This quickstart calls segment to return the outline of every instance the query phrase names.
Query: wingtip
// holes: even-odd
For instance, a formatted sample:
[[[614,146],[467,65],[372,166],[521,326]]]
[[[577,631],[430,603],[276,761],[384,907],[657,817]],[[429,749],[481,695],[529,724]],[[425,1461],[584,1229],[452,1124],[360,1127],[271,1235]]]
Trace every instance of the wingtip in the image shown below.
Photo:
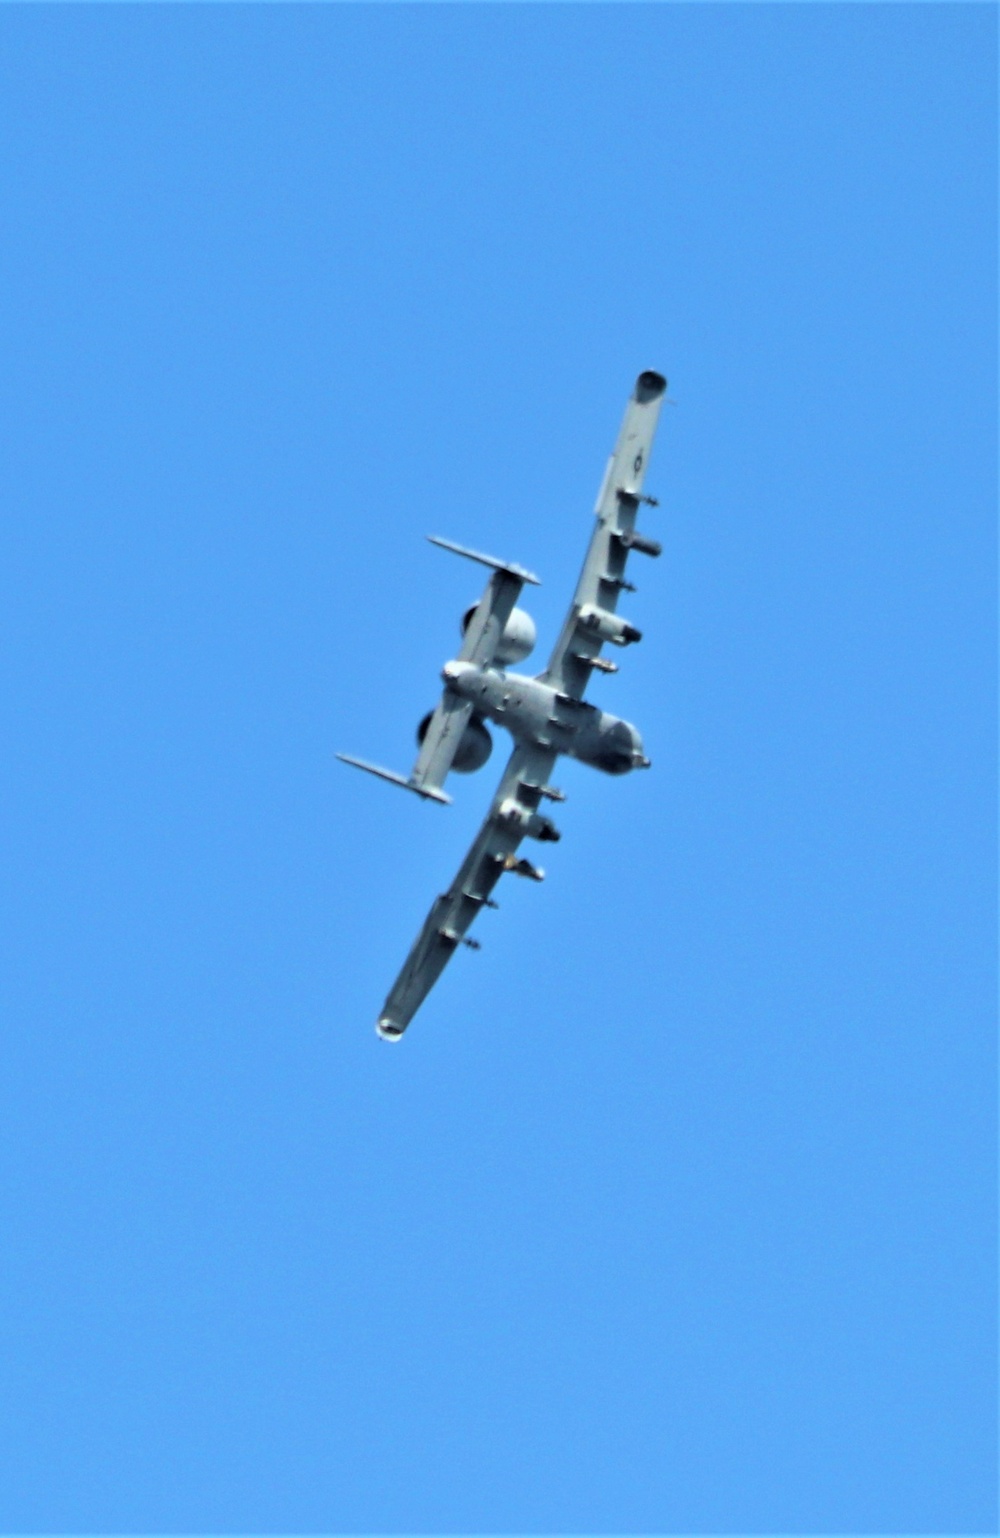
[[[442,790],[435,788],[422,788],[416,785],[409,787],[416,791],[424,800],[431,800],[444,805],[453,805],[453,799],[450,795]]]
[[[657,371],[647,370],[640,373],[636,382],[636,398],[641,402],[652,400],[664,394],[667,388],[667,379]]]
[[[358,768],[390,783],[409,790],[426,800],[432,800],[447,805],[452,804],[452,798],[445,792],[435,787],[428,787],[417,783],[412,779],[370,763],[352,755],[336,752],[334,757],[350,766]]]
[[[518,563],[504,561],[484,553],[472,550],[455,542],[436,535],[425,535],[428,542],[449,552],[457,554],[498,571],[506,572],[524,584],[541,585],[541,579]]]

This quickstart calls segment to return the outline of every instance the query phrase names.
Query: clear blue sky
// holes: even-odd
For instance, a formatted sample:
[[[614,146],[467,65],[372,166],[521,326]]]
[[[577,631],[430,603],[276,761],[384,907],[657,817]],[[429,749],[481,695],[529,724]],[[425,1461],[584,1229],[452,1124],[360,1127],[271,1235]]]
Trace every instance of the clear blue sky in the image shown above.
[[[5,8],[0,13],[2,432],[3,941],[0,950],[0,1528],[25,1531],[956,1532],[995,1531],[994,659],[996,10],[985,6]],[[398,1048],[375,1039],[374,1016],[432,896],[448,882],[490,796],[500,755],[443,810],[337,765],[341,748],[405,769],[478,574],[422,541],[437,531],[538,570],[541,667],[577,575],[600,476],[636,371],[650,366],[671,379],[650,480],[663,559],[642,565],[628,613],[646,634],[594,696],[640,724],[654,770],[620,782],[572,765],[545,887],[511,882]]]

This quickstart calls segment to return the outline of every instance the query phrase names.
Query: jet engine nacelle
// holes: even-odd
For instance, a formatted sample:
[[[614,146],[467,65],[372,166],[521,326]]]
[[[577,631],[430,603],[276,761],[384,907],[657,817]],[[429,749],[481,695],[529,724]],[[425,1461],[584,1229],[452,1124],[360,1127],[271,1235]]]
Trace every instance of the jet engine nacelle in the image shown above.
[[[522,609],[514,608],[505,626],[494,660],[502,665],[508,665],[519,662],[528,656],[534,648],[537,638],[537,629],[532,617]],[[464,635],[478,606],[478,602],[471,604],[462,617],[460,632]]]
[[[473,715],[466,727],[451,765],[452,769],[460,773],[472,773],[483,767],[491,755],[493,743],[491,735],[481,718]],[[422,745],[434,713],[430,710],[419,724],[416,735],[418,745]]]

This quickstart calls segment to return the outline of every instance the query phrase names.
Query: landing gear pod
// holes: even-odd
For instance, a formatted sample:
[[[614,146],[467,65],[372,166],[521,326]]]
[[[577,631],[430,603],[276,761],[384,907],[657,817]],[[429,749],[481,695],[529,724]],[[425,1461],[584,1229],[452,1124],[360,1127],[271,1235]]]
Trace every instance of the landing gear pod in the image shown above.
[[[635,643],[641,640],[641,632],[616,613],[601,609],[593,604],[584,604],[579,611],[578,622],[581,627],[619,646]]]
[[[560,832],[551,819],[524,805],[515,797],[508,797],[498,808],[497,816],[510,826],[517,829],[523,834],[542,841],[558,842],[561,836]]]

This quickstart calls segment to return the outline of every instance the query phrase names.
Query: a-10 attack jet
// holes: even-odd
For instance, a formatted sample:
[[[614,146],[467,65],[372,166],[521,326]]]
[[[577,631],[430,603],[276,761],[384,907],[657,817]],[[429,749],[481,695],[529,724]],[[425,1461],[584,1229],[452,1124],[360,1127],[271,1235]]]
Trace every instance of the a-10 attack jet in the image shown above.
[[[523,837],[556,842],[561,835],[540,805],[566,799],[549,781],[556,760],[562,753],[614,775],[650,766],[637,728],[583,700],[592,672],[614,673],[618,665],[601,655],[605,641],[621,648],[642,639],[639,630],[616,613],[620,592],[635,590],[624,574],[630,551],[658,557],[662,547],[634,527],[641,503],[657,504],[641,491],[666,385],[663,375],[648,370],[639,375],[595,507],[596,522],[574,598],[546,670],[533,678],[508,670],[531,653],[537,636],[533,619],[515,605],[523,585],[539,583],[529,571],[432,536],[432,542],[493,569],[481,599],[469,608],[462,621],[463,643],[456,659],[443,666],[443,697],[418,728],[419,753],[409,779],[342,753],[337,757],[434,801],[450,802],[442,787],[450,769],[469,774],[485,765],[493,745],[485,720],[508,728],[515,746],[486,818],[448,891],[437,898],[382,1008],[375,1029],[384,1040],[398,1040],[460,943],[479,948],[466,933],[482,906],[497,907],[490,894],[505,871],[540,882],[545,874],[516,853]]]

